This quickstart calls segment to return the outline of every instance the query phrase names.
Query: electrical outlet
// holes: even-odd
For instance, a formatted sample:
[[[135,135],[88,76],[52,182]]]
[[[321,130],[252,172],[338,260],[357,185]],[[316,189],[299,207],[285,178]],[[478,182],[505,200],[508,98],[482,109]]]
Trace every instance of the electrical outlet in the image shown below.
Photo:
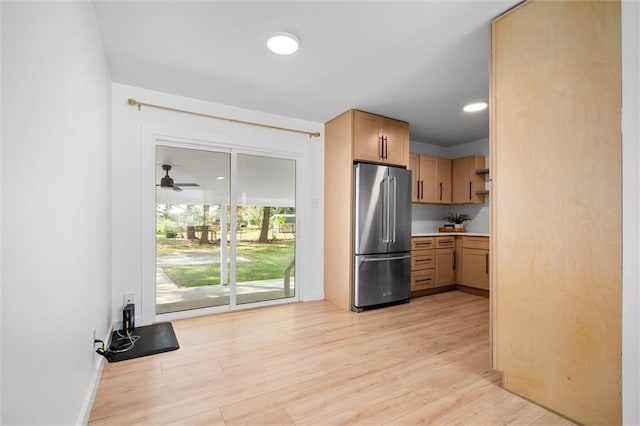
[[[134,304],[134,293],[124,293],[123,296],[123,302],[124,306],[128,305],[129,304]]]

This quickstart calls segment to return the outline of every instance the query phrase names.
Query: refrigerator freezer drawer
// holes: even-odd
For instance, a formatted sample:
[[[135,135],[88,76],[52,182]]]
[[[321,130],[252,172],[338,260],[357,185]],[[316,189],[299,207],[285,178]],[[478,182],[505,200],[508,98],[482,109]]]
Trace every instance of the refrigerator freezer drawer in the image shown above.
[[[359,308],[410,299],[411,256],[410,252],[378,255],[355,255],[354,288],[354,307]]]

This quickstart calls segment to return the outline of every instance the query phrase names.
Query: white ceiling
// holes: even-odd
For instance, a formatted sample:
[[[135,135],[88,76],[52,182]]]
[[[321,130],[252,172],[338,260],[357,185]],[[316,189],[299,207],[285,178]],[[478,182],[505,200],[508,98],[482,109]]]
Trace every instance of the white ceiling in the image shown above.
[[[366,1],[283,2],[157,1],[95,1],[95,8],[113,78],[117,82],[179,95],[324,123],[347,109],[354,108],[409,121],[412,140],[446,146],[488,137],[488,113],[465,114],[460,110],[466,102],[488,99],[489,24],[492,19],[519,2],[514,0],[494,1]],[[265,48],[266,37],[276,30],[295,33],[302,40],[299,51],[289,56],[277,56]]]

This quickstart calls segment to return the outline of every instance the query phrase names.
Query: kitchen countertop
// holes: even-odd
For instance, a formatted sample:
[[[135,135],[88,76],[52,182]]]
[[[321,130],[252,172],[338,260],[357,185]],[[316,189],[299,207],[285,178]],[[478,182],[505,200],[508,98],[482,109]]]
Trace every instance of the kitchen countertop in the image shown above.
[[[433,233],[414,233],[413,232],[412,237],[418,237],[445,236],[472,236],[485,237],[489,237],[489,234],[478,233],[460,232],[435,232]]]

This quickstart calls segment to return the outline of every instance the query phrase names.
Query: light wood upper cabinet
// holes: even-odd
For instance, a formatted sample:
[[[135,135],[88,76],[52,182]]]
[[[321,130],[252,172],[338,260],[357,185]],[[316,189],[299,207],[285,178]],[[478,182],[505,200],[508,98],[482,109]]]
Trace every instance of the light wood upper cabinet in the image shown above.
[[[364,161],[401,166],[407,166],[409,159],[409,127],[408,123],[360,111],[354,111],[354,139],[353,154],[354,160]]]
[[[413,171],[412,192],[412,202],[426,204],[451,204],[451,160],[437,157],[411,153],[410,155],[409,168]]]
[[[485,188],[484,174],[475,173],[476,171],[484,169],[485,165],[485,158],[480,156],[469,156],[452,160],[452,204],[480,204],[484,203],[484,194],[479,192],[483,192]]]
[[[419,154],[410,153],[409,158],[409,163],[408,168],[412,173],[412,203],[420,203],[420,179],[419,158]]]
[[[452,201],[452,160],[439,157],[438,160],[438,178],[437,195],[436,204],[450,204]]]

